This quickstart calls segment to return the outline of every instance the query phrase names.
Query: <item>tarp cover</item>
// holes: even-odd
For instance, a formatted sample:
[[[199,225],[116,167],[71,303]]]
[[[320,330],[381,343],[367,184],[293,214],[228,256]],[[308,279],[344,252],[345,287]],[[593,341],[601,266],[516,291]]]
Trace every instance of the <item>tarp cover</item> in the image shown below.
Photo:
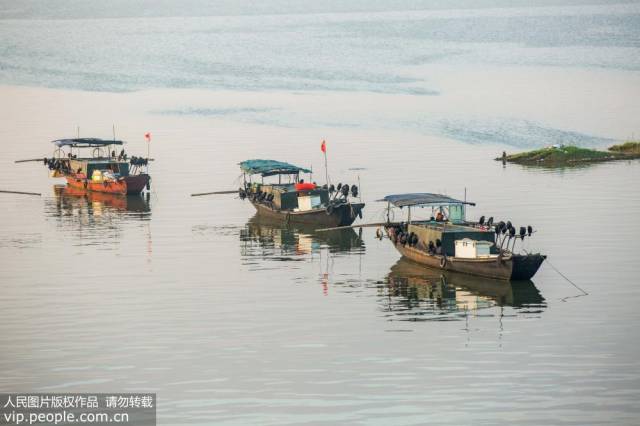
[[[239,163],[241,169],[245,172],[251,174],[260,174],[263,176],[267,176],[281,174],[295,174],[300,172],[309,173],[312,171],[287,163],[273,160],[253,159],[251,160],[247,160]]]
[[[407,194],[401,194],[389,195],[378,201],[385,201],[390,203],[397,207],[420,205],[433,205],[440,206],[466,204],[473,205],[476,204],[454,199],[445,195],[429,193],[409,193]]]
[[[55,140],[51,142],[58,147],[68,146],[75,147],[100,147],[110,145],[122,145],[124,142],[120,140],[106,140],[95,138],[75,138],[73,139],[65,139]]]

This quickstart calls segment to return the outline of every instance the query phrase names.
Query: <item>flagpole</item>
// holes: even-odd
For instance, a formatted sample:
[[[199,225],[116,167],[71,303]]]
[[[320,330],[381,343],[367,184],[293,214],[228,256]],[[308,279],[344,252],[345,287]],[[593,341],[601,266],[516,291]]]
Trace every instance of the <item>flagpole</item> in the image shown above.
[[[146,132],[148,133],[145,133],[145,138],[147,141],[147,158],[146,171],[148,175],[149,168],[150,150],[151,133],[150,132]]]
[[[327,157],[326,151],[324,152],[325,166],[325,176],[327,187],[329,186],[328,174]]]
[[[328,170],[327,159],[326,146],[326,142],[327,141],[323,140],[321,145],[321,149],[324,155],[325,169],[325,177],[327,188],[329,188]]]

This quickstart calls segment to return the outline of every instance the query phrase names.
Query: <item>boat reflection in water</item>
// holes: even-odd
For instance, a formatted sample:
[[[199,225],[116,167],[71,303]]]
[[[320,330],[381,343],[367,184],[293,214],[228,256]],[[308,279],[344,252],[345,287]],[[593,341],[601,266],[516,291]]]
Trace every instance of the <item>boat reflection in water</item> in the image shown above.
[[[76,188],[66,185],[54,185],[53,190],[55,195],[56,211],[61,215],[73,214],[74,215],[100,217],[108,214],[112,212],[121,212],[142,213],[142,217],[148,217],[151,211],[149,194],[128,196],[119,194],[114,194],[89,191],[80,188]]]
[[[391,269],[384,284],[377,287],[384,303],[383,309],[394,319],[418,321],[425,320],[453,320],[466,318],[470,315],[481,315],[480,311],[496,307],[512,307],[515,315],[539,315],[546,307],[545,301],[532,281],[508,282],[469,275],[426,268],[405,258],[401,258]],[[500,317],[505,313],[500,308]]]
[[[73,245],[79,246],[98,245],[106,249],[119,247],[120,242],[127,238],[127,246],[143,241],[150,256],[151,250],[151,235],[150,226],[151,211],[149,194],[141,195],[124,195],[87,191],[81,188],[76,188],[65,185],[54,185],[54,198],[45,198],[45,212],[46,216],[56,221],[57,229],[62,232],[63,237],[71,239]],[[143,240],[139,238],[139,232],[142,232]]]
[[[316,232],[313,227],[296,224],[285,225],[280,221],[272,221],[256,215],[251,218],[240,232],[241,246],[242,257],[287,261],[304,260],[304,256],[328,249],[330,253],[362,252],[365,247],[360,235],[351,228],[329,233]]]

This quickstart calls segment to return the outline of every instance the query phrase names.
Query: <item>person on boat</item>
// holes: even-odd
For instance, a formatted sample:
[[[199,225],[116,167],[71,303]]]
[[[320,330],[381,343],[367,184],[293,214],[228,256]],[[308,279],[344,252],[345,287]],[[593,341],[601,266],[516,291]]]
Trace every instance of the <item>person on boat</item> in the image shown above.
[[[441,222],[445,221],[445,217],[441,210],[439,210],[436,216],[436,220],[437,222]]]

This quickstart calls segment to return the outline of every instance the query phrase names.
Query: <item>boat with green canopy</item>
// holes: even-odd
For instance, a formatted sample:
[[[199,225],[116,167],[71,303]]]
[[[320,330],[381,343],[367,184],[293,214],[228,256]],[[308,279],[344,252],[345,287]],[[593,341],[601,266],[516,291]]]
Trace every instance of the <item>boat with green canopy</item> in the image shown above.
[[[308,174],[312,179],[312,170],[276,160],[252,159],[238,163],[243,174],[243,185],[238,191],[240,198],[248,200],[256,208],[258,215],[291,223],[330,227],[351,225],[357,217],[362,217],[364,203],[355,200],[359,195],[357,186],[348,184],[328,185],[319,186],[314,182],[305,182],[300,174]]]

